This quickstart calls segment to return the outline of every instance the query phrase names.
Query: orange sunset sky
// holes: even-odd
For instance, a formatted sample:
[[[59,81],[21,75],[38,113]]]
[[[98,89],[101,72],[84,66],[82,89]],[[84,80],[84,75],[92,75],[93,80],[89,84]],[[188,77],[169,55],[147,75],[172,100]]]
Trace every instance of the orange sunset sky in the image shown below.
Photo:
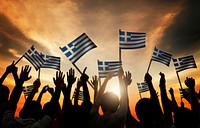
[[[87,66],[86,73],[91,81],[93,75],[98,75],[97,60],[119,60],[119,38],[118,33],[120,29],[127,31],[146,32],[146,47],[141,49],[131,50],[122,50],[123,70],[131,72],[133,81],[128,90],[129,95],[131,112],[135,115],[134,109],[136,102],[140,99],[136,82],[143,82],[152,53],[155,46],[172,54],[174,58],[190,55],[194,56],[197,67],[180,72],[179,75],[184,89],[186,87],[184,81],[187,76],[195,78],[196,84],[196,91],[200,90],[200,74],[199,70],[200,60],[200,2],[196,0],[191,1],[187,0],[176,1],[172,0],[122,0],[38,0],[16,0],[12,1],[4,0],[0,0],[0,62],[0,74],[3,74],[7,66],[11,64],[13,60],[17,61],[33,44],[37,50],[49,55],[61,56],[61,70],[66,73],[71,67],[75,69],[69,60],[64,55],[59,48],[66,45],[81,34],[85,32],[98,47],[88,52],[75,63],[81,71]],[[180,103],[179,85],[174,66],[172,60],[169,67],[157,62],[152,62],[149,72],[153,78],[153,84],[159,95],[159,72],[164,72],[166,77],[167,91],[172,86],[179,105]],[[41,74],[40,78],[42,83],[40,90],[47,84],[54,88],[53,79],[57,70],[49,69],[41,69]],[[117,77],[114,77],[108,84],[106,91],[113,91],[117,94],[119,94]],[[9,75],[6,79],[3,84],[8,86],[12,90],[14,86],[13,75]],[[36,70],[32,67],[31,74],[32,78],[23,85],[31,85],[38,75]],[[19,74],[22,66],[28,64],[32,66],[24,57],[17,65]],[[18,107],[18,112],[24,104],[24,96],[22,93]],[[50,94],[46,93],[42,100],[42,105],[50,99]],[[93,103],[93,89],[88,84],[91,97]],[[149,97],[149,92],[144,92],[141,97]],[[75,76],[80,77],[79,73],[76,69]],[[190,108],[189,104],[184,100],[186,106]],[[61,94],[60,102],[63,100],[63,95]],[[35,99],[39,96],[36,94],[34,98]],[[73,92],[75,87],[71,88]]]

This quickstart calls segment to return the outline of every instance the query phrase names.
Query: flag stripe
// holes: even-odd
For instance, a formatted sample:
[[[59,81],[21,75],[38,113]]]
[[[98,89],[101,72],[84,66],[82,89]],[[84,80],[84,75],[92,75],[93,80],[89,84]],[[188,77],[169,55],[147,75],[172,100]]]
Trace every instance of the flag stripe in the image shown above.
[[[78,60],[85,54],[92,49],[96,47],[97,47],[88,36],[84,33],[82,34],[71,42],[66,46],[65,46],[61,48],[60,46],[61,51],[64,52],[65,56],[73,63],[77,62],[77,60]]]
[[[175,59],[173,57],[173,60],[176,72],[178,72],[188,69],[193,68],[197,68],[193,55],[191,55],[189,56],[182,57]]]
[[[140,32],[129,32],[121,31],[120,29],[119,34],[119,45],[120,49],[137,49],[145,47],[146,33]]]
[[[99,77],[102,78],[106,78],[110,72],[114,72],[114,75],[112,76],[117,76],[118,75],[118,71],[121,66],[122,65],[120,61],[99,61],[98,59],[98,63]]]
[[[162,50],[158,49],[155,47],[154,50],[151,60],[159,62],[166,65],[167,66],[169,66],[172,56],[172,55]]]
[[[29,49],[28,50],[24,55],[25,58],[35,67],[36,71],[40,68],[41,68],[44,63],[44,60],[39,54],[34,47],[34,45]]]

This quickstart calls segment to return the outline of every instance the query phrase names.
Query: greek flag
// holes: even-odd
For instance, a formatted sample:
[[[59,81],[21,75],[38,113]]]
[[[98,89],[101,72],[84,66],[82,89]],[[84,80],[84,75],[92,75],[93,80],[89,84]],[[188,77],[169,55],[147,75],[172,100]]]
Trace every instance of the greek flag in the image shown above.
[[[139,93],[143,93],[144,92],[149,91],[149,87],[147,83],[145,82],[141,82],[143,83],[137,83]]]
[[[172,55],[162,50],[158,49],[155,47],[154,50],[151,60],[159,62],[166,65],[167,66],[169,66],[172,56]]]
[[[35,67],[36,71],[40,68],[41,68],[45,61],[36,50],[34,46],[34,44],[24,55],[25,58]]]
[[[98,65],[99,77],[102,78],[106,78],[107,76],[110,72],[114,72],[114,76],[117,76],[118,74],[118,70],[121,66],[121,64],[122,66],[121,61],[99,61],[98,59]]]
[[[47,55],[45,55],[41,53],[40,55],[45,61],[43,65],[42,64],[42,68],[50,68],[58,70],[60,70],[60,57],[53,56]]]
[[[79,90],[78,100],[84,101],[82,100],[84,100],[83,91]],[[72,98],[75,98],[77,89],[77,87],[74,91]]]
[[[73,64],[85,54],[89,51],[92,50],[92,49],[97,47],[88,36],[84,33],[71,42],[66,46],[62,47],[62,48],[60,47],[61,50],[65,55]]]
[[[176,72],[178,72],[191,68],[197,68],[193,55],[189,55],[191,56],[182,57],[175,59],[173,57],[173,60]]]
[[[146,33],[140,32],[127,32],[119,30],[119,43],[120,49],[135,49],[144,48],[145,46]]]
[[[32,91],[34,87],[32,86],[34,85],[31,85],[27,86],[23,86],[23,89],[22,89],[25,96],[28,96]]]

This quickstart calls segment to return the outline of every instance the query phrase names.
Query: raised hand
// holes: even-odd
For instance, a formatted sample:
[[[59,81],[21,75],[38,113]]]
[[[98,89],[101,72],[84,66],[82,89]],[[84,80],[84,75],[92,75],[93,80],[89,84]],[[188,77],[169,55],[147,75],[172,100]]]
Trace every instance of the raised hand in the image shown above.
[[[173,88],[171,88],[170,87],[169,92],[172,96],[174,93],[174,92]]]
[[[76,80],[75,73],[74,69],[70,68],[69,72],[67,72],[67,77],[68,85],[73,85],[73,84]]]
[[[28,65],[24,66],[26,67],[22,67],[20,77],[20,79],[22,82],[30,80],[30,79],[33,77],[29,76],[30,70],[31,72],[31,67]]]
[[[80,78],[83,83],[86,83],[88,81],[89,77],[86,73],[85,75],[85,72],[87,68],[86,66]]]
[[[131,84],[132,80],[131,78],[131,74],[128,70],[128,72],[125,72],[124,81],[127,86]]]
[[[192,77],[190,78],[187,77],[185,81],[185,85],[189,88],[194,88],[195,84],[195,81]]]
[[[41,84],[40,79],[39,78],[35,80],[33,84],[34,90],[33,88],[34,92],[38,92],[38,90]]]
[[[48,87],[47,90],[53,97],[54,91],[54,89],[50,87]]]
[[[94,87],[94,88],[98,87],[98,80],[96,74],[94,77],[93,75],[91,82]]]
[[[152,80],[152,78],[150,74],[148,73],[146,73],[145,76],[145,78],[144,78],[147,83],[150,83]]]
[[[15,66],[14,61],[13,61],[11,65],[10,65],[6,68],[6,72],[9,73],[14,72],[12,73],[17,72],[18,68]]]
[[[55,83],[56,87],[60,87],[62,90],[62,88],[66,88],[64,81],[65,75],[65,73],[64,75],[62,71],[57,71],[56,74],[56,78],[53,77],[54,85]]]
[[[48,85],[45,85],[42,90],[41,93],[46,93],[49,87]]]
[[[164,73],[160,72],[159,75],[161,76],[160,81],[160,85],[159,83],[160,88],[165,88],[165,84],[166,82]]]

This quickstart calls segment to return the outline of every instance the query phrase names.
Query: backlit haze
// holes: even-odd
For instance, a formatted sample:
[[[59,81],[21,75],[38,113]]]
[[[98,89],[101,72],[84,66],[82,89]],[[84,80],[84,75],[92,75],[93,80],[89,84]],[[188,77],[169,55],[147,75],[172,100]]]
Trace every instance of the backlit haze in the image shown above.
[[[7,66],[11,64],[13,60],[17,61],[33,44],[37,50],[49,55],[61,56],[61,70],[66,73],[71,68],[76,69],[68,59],[64,55],[59,48],[64,46],[80,35],[85,32],[97,46],[82,57],[76,63],[77,67],[82,71],[87,66],[86,74],[88,74],[91,81],[93,76],[98,75],[97,60],[119,60],[119,29],[126,31],[146,32],[146,47],[141,49],[131,50],[122,50],[123,71],[131,71],[133,82],[128,88],[131,112],[135,115],[134,109],[136,102],[140,99],[136,82],[143,82],[152,53],[155,46],[159,49],[166,51],[172,54],[174,58],[190,55],[194,56],[197,67],[183,71],[179,73],[183,88],[185,88],[184,80],[187,76],[195,78],[196,84],[196,91],[200,90],[200,75],[199,71],[200,53],[200,1],[196,0],[191,1],[187,0],[176,1],[170,0],[145,0],[141,1],[131,0],[47,0],[37,0],[31,1],[17,0],[11,1],[5,0],[1,0],[0,9],[0,74],[3,74]],[[160,79],[159,72],[165,72],[167,92],[172,86],[179,105],[180,103],[179,85],[174,66],[172,60],[169,67],[157,62],[152,62],[149,72],[152,75],[154,87],[160,96],[159,79]],[[54,88],[53,79],[57,71],[53,69],[41,69],[41,90],[43,86],[47,84]],[[107,91],[113,91],[119,95],[118,84],[118,80],[115,76],[108,84]],[[32,79],[24,84],[29,86],[39,76],[33,66],[31,72]],[[12,75],[9,75],[4,82],[12,91],[14,84]],[[21,67],[27,64],[31,65],[24,57],[17,65],[18,69],[18,73],[20,73]],[[22,93],[18,107],[19,111],[24,104],[24,96]],[[46,93],[42,100],[42,104],[50,100],[50,94]],[[93,103],[93,89],[88,85],[91,97]],[[141,94],[144,97],[149,97],[149,91]],[[80,78],[80,73],[76,70],[75,75]],[[190,108],[189,104],[184,100],[185,105]],[[62,104],[63,95],[61,94],[60,100]],[[35,99],[39,96],[36,94],[34,98]],[[73,86],[72,93],[75,90]]]

